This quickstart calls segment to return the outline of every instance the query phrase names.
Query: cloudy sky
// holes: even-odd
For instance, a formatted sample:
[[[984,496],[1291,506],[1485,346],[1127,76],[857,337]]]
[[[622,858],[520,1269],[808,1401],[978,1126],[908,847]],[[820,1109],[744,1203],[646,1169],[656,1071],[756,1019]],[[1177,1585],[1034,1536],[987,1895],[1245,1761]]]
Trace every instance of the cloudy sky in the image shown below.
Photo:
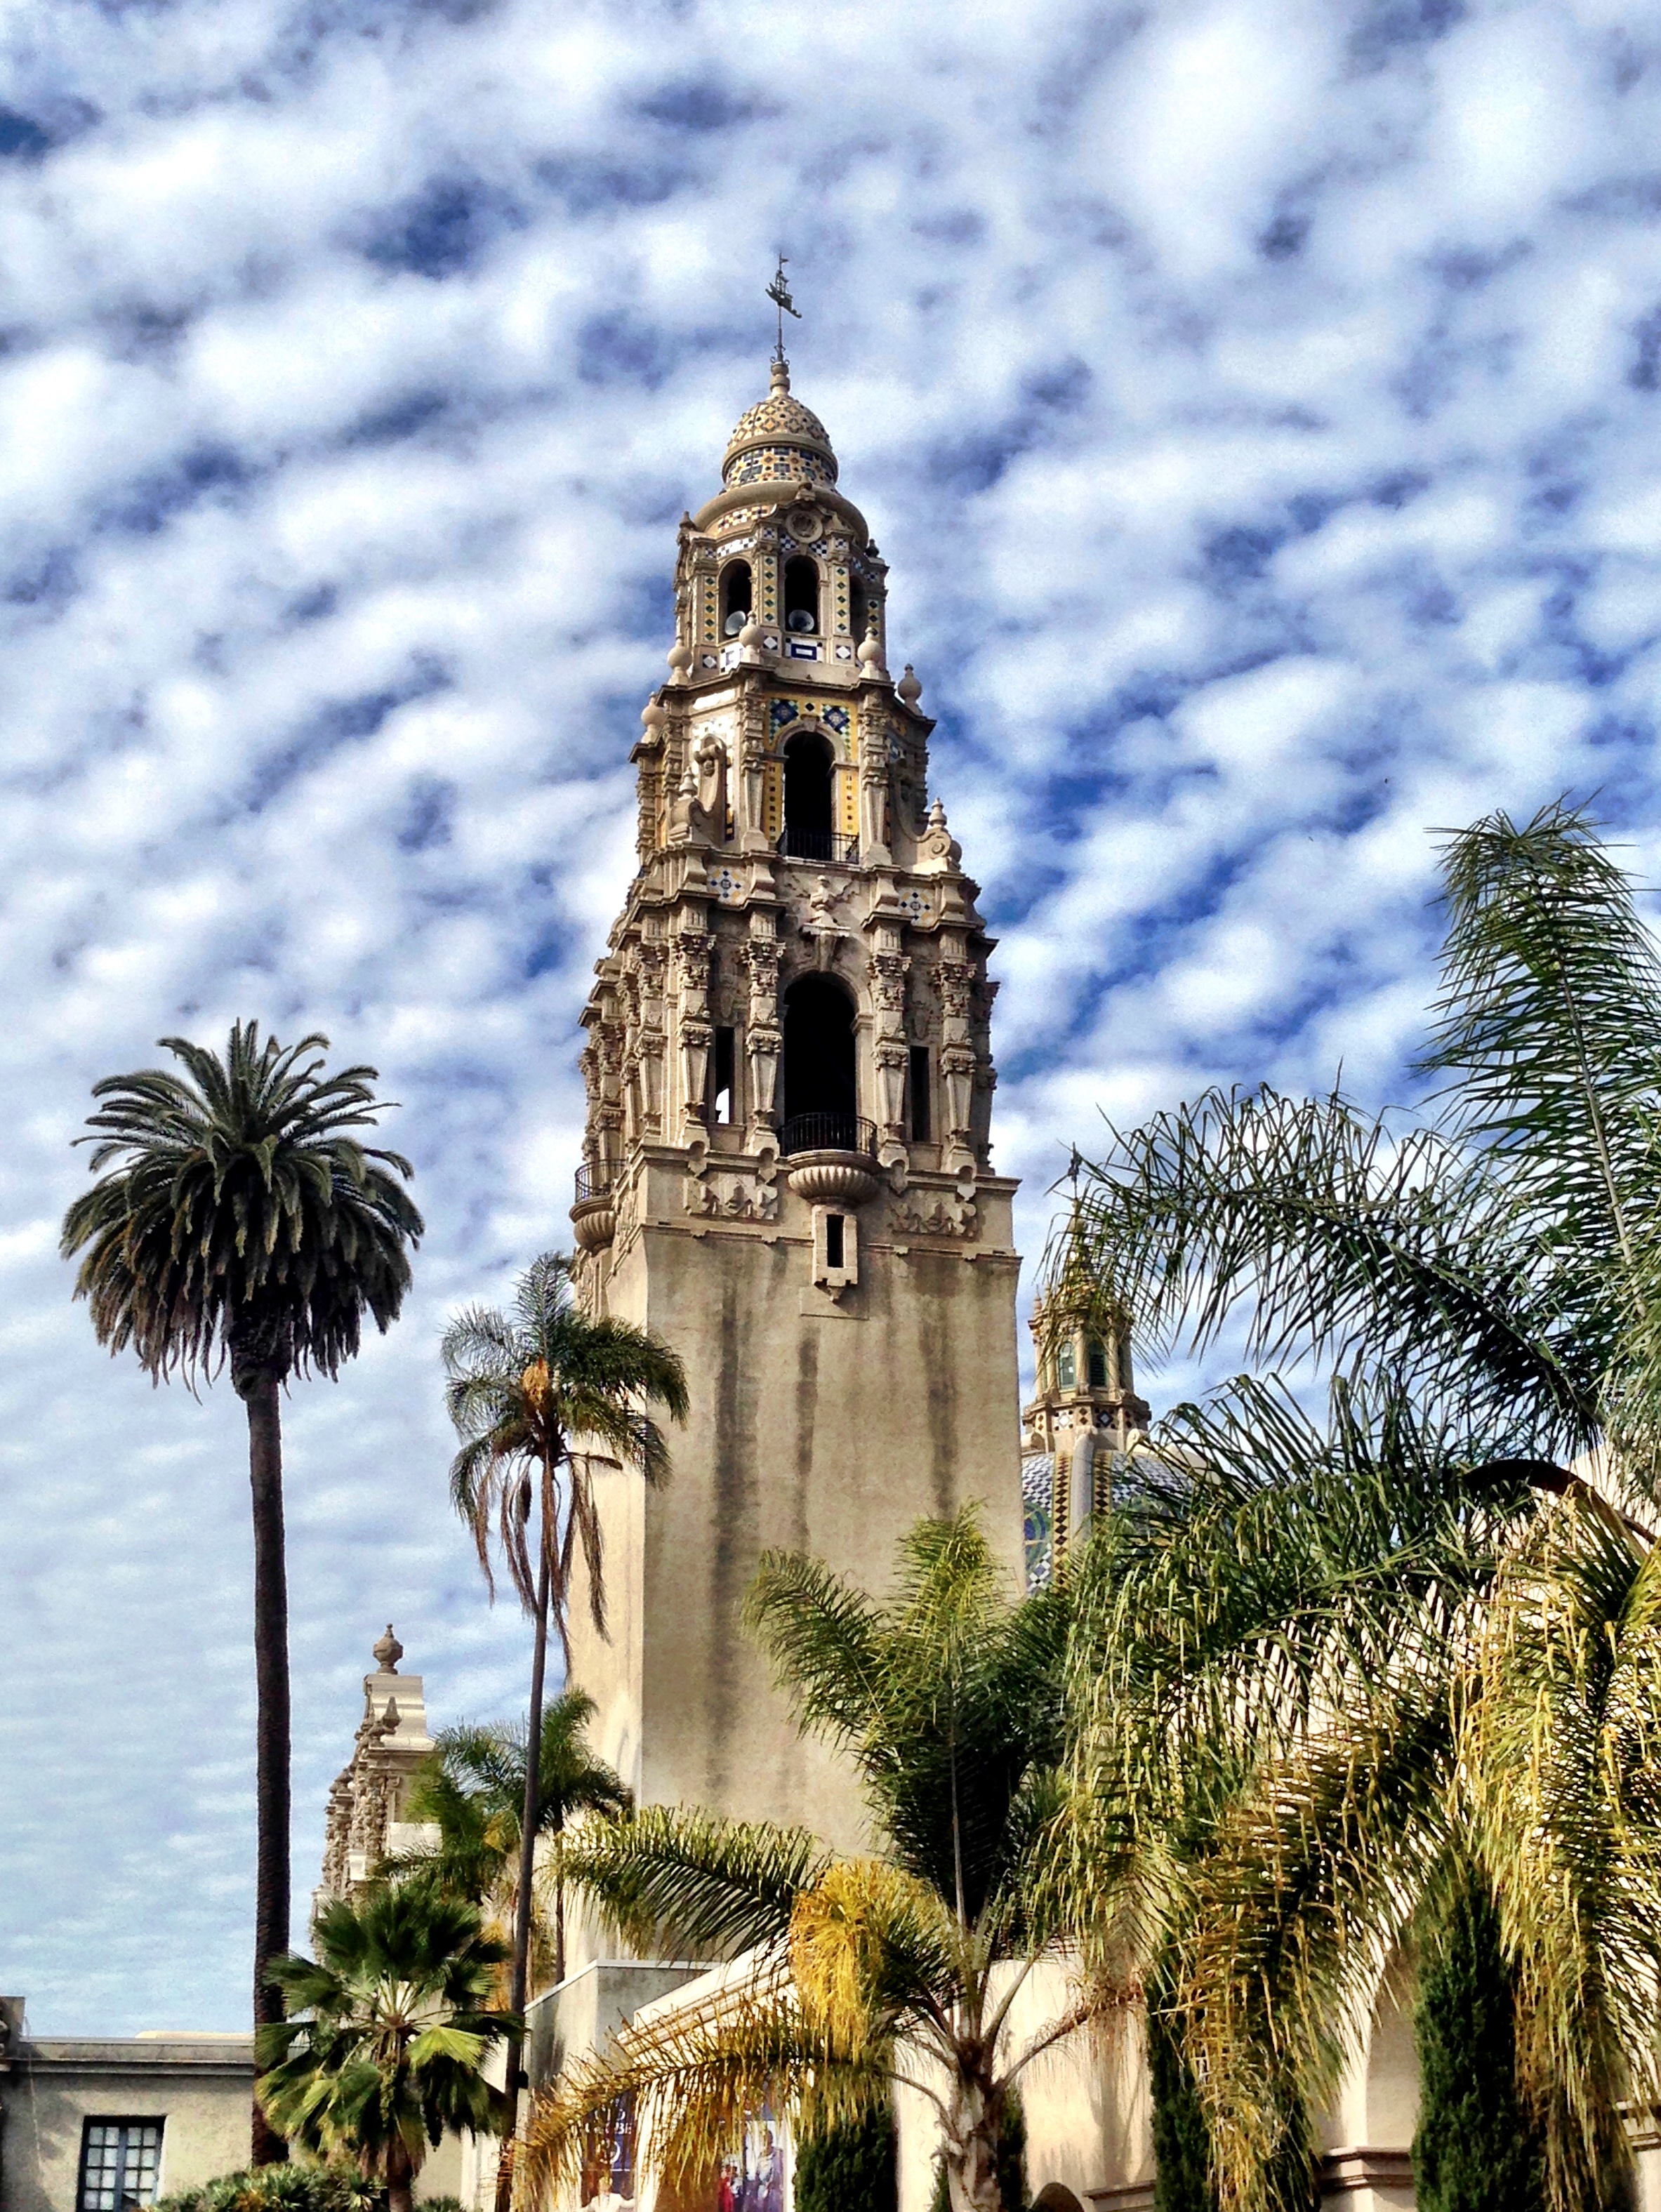
[[[1661,31],[1632,0],[1150,0],[1134,5],[490,0],[19,0],[6,10],[0,139],[0,1989],[26,1991],[37,2033],[237,2026],[245,2018],[252,1864],[249,1545],[240,1411],[222,1385],[198,1402],[100,1354],[56,1254],[56,1224],[85,1170],[69,1146],[97,1074],[145,1063],[166,1030],[217,1040],[239,1012],[379,1065],[430,1226],[407,1317],[338,1383],[297,1389],[289,1413],[298,1896],[314,1877],[324,1789],[349,1747],[368,1646],[390,1614],[440,1719],[511,1712],[522,1692],[525,1632],[484,1595],[447,1506],[434,1347],[445,1316],[561,1236],[579,1128],[574,1016],[630,864],[630,744],[667,646],[674,521],[712,491],[729,425],[764,389],[772,255],[793,257],[795,388],[823,416],[893,569],[891,641],[940,719],[935,775],[1000,936],[1000,1164],[1028,1178],[1022,1236],[1035,1252],[1067,1143],[1218,1078],[1347,1084],[1367,1100],[1404,1099],[1434,943],[1433,828],[1592,791],[1646,868],[1654,852],[1653,698],[1661,615]]]

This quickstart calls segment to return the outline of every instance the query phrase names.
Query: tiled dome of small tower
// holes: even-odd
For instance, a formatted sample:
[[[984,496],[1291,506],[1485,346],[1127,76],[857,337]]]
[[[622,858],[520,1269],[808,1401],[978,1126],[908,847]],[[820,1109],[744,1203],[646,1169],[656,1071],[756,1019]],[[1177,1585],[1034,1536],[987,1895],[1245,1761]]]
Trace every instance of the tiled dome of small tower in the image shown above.
[[[788,364],[775,359],[769,396],[743,414],[728,441],[721,473],[726,488],[780,481],[807,481],[833,486],[838,474],[837,460],[823,424],[812,412],[790,394]]]

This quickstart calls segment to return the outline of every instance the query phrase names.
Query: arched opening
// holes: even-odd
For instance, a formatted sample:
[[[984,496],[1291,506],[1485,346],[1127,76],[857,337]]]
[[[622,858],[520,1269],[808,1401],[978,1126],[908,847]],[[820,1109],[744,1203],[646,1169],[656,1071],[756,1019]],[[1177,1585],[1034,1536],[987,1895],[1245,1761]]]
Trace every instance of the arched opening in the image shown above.
[[[857,1110],[854,1010],[846,992],[833,980],[816,974],[800,977],[785,993],[782,1029],[785,1121],[782,1147],[786,1152],[824,1149],[861,1150]]]
[[[1051,2181],[1041,2190],[1033,2202],[1033,2212],[1082,2212],[1082,2209],[1075,2194],[1063,2184]]]
[[[749,562],[738,561],[729,564],[722,573],[721,579],[721,603],[723,635],[736,636],[748,620],[752,606],[752,577]]]
[[[827,861],[839,857],[833,832],[833,750],[829,742],[818,733],[805,732],[788,741],[784,752],[784,830],[781,849],[788,855]]]
[[[817,562],[808,556],[794,556],[786,563],[784,577],[785,623],[788,630],[798,633],[816,632],[819,627],[819,574]]]
[[[855,641],[862,641],[867,633],[868,617],[868,603],[867,591],[861,580],[855,576],[849,579],[849,603],[850,632]]]

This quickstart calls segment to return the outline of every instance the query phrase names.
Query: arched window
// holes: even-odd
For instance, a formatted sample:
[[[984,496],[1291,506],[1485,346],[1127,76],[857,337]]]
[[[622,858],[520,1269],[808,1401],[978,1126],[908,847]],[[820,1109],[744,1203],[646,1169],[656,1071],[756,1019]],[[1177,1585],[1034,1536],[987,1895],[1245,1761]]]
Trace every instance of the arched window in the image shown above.
[[[1106,1348],[1100,1340],[1091,1340],[1087,1348],[1087,1368],[1089,1386],[1092,1389],[1106,1389],[1109,1385],[1109,1366]]]
[[[752,609],[752,580],[751,568],[747,562],[737,561],[727,565],[721,576],[721,601],[723,635],[736,636],[745,625]]]
[[[781,849],[788,855],[827,861],[837,857],[833,830],[833,752],[830,743],[820,734],[805,732],[787,742],[784,752],[784,834]]]
[[[788,630],[799,633],[815,632],[819,629],[819,574],[817,562],[808,556],[794,556],[786,563],[784,579],[785,622]]]
[[[800,976],[785,993],[782,1029],[786,1150],[859,1149],[853,1006],[844,990],[830,978],[816,974]]]

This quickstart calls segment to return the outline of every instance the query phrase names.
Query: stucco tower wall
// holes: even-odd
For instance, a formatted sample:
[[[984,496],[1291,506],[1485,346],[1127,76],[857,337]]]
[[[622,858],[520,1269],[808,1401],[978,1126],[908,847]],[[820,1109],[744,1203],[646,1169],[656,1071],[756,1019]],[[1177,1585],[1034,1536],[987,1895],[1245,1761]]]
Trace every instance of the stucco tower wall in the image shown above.
[[[847,1763],[800,1739],[739,1616],[761,1553],[770,1547],[807,1551],[870,1589],[886,1586],[899,1538],[919,1520],[978,1500],[987,1532],[1017,1589],[1020,1559],[1014,1255],[1009,1249],[1007,1193],[983,1182],[978,1190],[990,1248],[973,1257],[882,1240],[880,1201],[864,1211],[859,1283],[834,1299],[811,1286],[811,1210],[787,1194],[776,1236],[645,1224],[611,1277],[611,1311],[653,1329],[682,1354],[691,1385],[691,1420],[673,1436],[674,1478],[649,1496],[632,1476],[602,1477],[613,1617],[609,1645],[593,1634],[581,1597],[574,1610],[574,1675],[600,1705],[599,1738],[643,1802],[697,1802],[735,1817],[806,1822],[841,1846],[859,1844],[863,1817]]]

